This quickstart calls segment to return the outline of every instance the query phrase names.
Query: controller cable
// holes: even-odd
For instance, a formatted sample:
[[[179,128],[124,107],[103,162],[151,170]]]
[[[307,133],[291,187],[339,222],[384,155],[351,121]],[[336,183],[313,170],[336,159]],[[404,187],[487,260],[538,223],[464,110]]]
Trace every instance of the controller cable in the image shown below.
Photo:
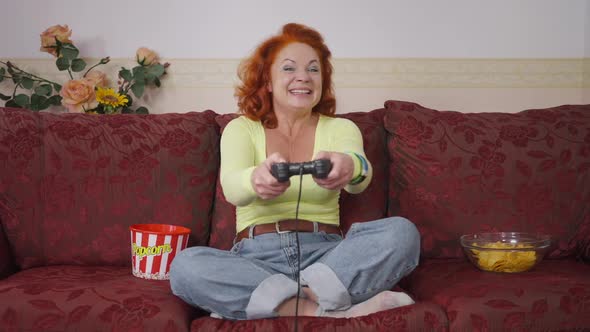
[[[297,258],[297,272],[296,277],[297,281],[297,285],[296,306],[295,310],[294,331],[297,332],[298,330],[298,310],[300,294],[301,287],[300,282],[300,276],[301,264],[300,266],[301,261],[300,257],[301,255],[299,237],[298,226],[299,218],[298,220],[299,207],[302,191],[303,167],[302,163],[299,168],[299,189],[297,202],[295,214],[295,230],[296,236]]]

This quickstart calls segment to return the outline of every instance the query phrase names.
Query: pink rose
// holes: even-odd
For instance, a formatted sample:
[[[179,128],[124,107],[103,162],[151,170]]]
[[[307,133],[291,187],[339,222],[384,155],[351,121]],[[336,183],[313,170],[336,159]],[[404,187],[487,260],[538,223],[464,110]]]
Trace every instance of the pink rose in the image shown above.
[[[90,82],[93,87],[107,87],[108,85],[107,78],[106,74],[101,71],[97,70],[92,70],[84,77],[86,80]]]
[[[137,50],[136,55],[136,59],[139,64],[144,66],[148,66],[152,64],[154,64],[158,62],[158,58],[157,54],[153,51],[147,48],[143,47],[142,47]]]
[[[56,39],[63,43],[71,43],[73,42],[69,39],[72,33],[72,32],[68,27],[68,25],[54,25],[46,30],[40,35],[41,39],[41,46],[40,50],[51,54],[57,57],[56,43],[55,39]]]
[[[78,113],[82,113],[86,110],[92,109],[98,107],[98,102],[95,97],[95,92],[91,82],[85,79],[83,80],[71,80],[64,84],[60,92],[60,96],[62,96],[62,105],[67,108],[69,112]]]

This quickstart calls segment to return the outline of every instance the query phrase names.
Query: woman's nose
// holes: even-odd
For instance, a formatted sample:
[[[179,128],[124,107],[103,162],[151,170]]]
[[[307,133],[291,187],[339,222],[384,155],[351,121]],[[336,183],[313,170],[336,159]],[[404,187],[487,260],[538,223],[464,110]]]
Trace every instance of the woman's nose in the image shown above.
[[[302,70],[297,72],[296,80],[298,81],[307,82],[309,81],[309,72],[306,70]]]

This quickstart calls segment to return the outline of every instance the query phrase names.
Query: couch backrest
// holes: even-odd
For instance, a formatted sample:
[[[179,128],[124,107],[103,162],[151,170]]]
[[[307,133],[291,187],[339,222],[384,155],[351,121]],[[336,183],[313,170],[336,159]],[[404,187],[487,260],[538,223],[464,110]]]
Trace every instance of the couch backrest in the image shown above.
[[[363,136],[364,149],[374,168],[374,172],[372,182],[362,194],[352,195],[343,192],[340,199],[341,226],[345,232],[353,222],[361,222],[379,219],[386,216],[388,180],[387,168],[388,160],[386,145],[386,133],[382,125],[384,109],[379,109],[369,112],[362,112],[341,114],[337,116],[349,119],[357,124]],[[227,249],[231,248],[235,233],[235,207],[226,201],[219,182],[218,183],[212,219],[210,246],[222,249]],[[229,121],[236,117],[235,113],[217,116],[217,121],[222,131]]]
[[[462,234],[486,231],[519,231],[544,233],[553,237],[555,245],[549,257],[566,257],[584,249],[590,236],[590,105],[575,106],[567,105],[553,108],[523,111],[515,114],[499,113],[462,113],[429,109],[414,103],[398,101],[390,101],[385,104],[387,111],[383,122],[389,135],[388,144],[390,159],[389,215],[401,215],[413,221],[422,234],[422,257],[463,257],[458,239]]]
[[[5,108],[0,109],[0,218],[17,265],[21,268],[53,264],[86,264],[129,265],[131,252],[129,226],[136,223],[161,223],[182,225],[191,228],[190,245],[205,244],[208,238],[209,220],[217,175],[219,134],[211,111],[197,113],[145,115],[112,115],[60,114]]]

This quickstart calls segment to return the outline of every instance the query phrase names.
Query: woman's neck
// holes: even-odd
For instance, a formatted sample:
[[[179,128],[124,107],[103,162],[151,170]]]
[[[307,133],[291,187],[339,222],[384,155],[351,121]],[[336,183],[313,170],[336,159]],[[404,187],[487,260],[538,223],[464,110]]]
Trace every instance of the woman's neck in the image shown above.
[[[312,125],[315,121],[316,116],[311,110],[307,112],[288,112],[290,113],[278,112],[276,113],[278,124],[276,129],[283,135],[287,137],[294,138],[306,127]]]

